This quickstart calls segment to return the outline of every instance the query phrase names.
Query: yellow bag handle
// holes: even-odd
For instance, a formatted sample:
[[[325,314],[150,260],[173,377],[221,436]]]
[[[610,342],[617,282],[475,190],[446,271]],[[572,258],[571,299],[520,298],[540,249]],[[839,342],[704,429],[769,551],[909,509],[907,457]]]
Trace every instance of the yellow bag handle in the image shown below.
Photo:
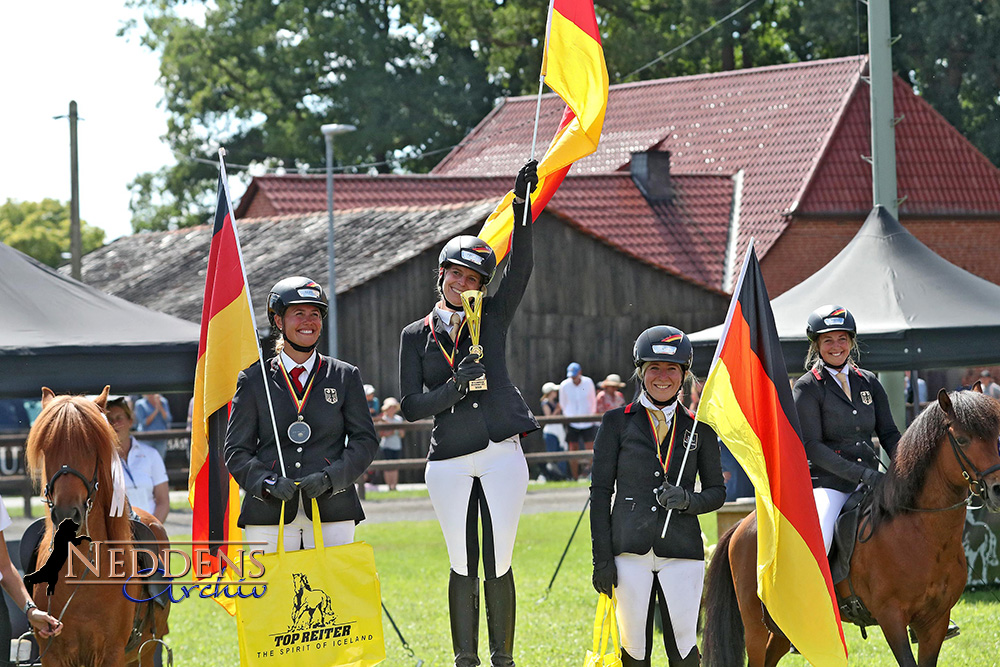
[[[324,549],[320,516],[317,498],[312,498],[312,519],[315,547],[318,549]],[[284,517],[285,501],[282,501],[280,513],[277,550],[278,554],[282,556],[285,552],[284,543],[284,532],[285,522]]]
[[[595,618],[593,638],[593,653],[601,658],[602,664],[606,652],[610,647],[616,655],[620,653],[620,642],[616,614],[616,599],[614,595],[610,598],[602,593],[599,598]]]

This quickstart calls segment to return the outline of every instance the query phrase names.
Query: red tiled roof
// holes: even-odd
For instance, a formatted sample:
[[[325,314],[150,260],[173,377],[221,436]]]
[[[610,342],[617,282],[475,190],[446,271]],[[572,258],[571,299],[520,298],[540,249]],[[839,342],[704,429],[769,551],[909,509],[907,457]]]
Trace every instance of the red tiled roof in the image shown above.
[[[898,196],[906,198],[900,208],[901,215],[980,214],[996,214],[1000,209],[1000,171],[921,97],[915,95],[905,82],[896,77],[894,81],[894,116],[904,118],[896,127],[897,179]],[[805,214],[867,214],[872,206],[872,182],[870,165],[858,156],[870,154],[870,103],[868,85],[861,85],[852,100],[796,211]]]
[[[861,79],[867,57],[851,57],[611,86],[603,135],[597,151],[574,165],[572,174],[596,174],[625,169],[633,152],[652,149],[671,152],[671,170],[692,173],[732,173],[745,170],[740,229],[740,254],[752,235],[762,257],[787,227],[792,209],[800,199],[809,201],[800,211],[868,211],[871,207],[870,166],[858,156],[870,154],[867,86]],[[904,83],[896,77],[894,88],[896,115],[905,114],[907,119],[896,128],[900,194],[909,196],[902,213],[1000,211],[997,170]],[[492,112],[431,172],[437,174],[490,175],[514,172],[529,152],[536,97],[509,98]],[[564,105],[554,94],[543,96],[539,137],[552,137]],[[713,248],[702,260],[721,257],[721,249]]]
[[[633,257],[692,282],[718,290],[722,280],[721,255],[725,247],[733,185],[729,174],[671,174],[674,196],[669,203],[649,204],[627,173],[567,177],[546,210],[589,235]],[[337,174],[335,178],[335,204],[337,211],[376,208],[408,209],[470,203],[495,196],[497,202],[512,184],[511,175],[488,177],[462,177],[427,175],[381,175],[376,177]],[[235,212],[238,220],[318,212],[326,209],[325,177],[289,175],[255,177]]]
[[[380,207],[405,207],[465,203],[494,196],[499,200],[513,185],[515,171],[508,175],[487,178],[475,177],[420,175],[335,175],[334,204],[337,210]],[[268,175],[254,177],[236,208],[236,219],[289,215],[325,211],[327,207],[326,183],[325,176],[299,175]]]
[[[715,289],[720,290],[733,188],[729,174],[671,174],[674,195],[670,203],[649,203],[633,184],[630,174],[619,174],[568,177],[550,203],[549,210],[583,231],[636,258]]]

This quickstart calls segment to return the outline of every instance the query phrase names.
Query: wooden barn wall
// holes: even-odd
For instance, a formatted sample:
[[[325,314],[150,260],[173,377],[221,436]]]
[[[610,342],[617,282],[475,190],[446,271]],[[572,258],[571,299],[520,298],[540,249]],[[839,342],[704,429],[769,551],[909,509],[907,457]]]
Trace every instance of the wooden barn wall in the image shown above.
[[[612,372],[628,379],[632,372],[631,351],[636,336],[649,325],[668,323],[690,333],[723,322],[729,299],[665,273],[617,251],[553,217],[545,215],[535,224],[535,258],[533,275],[509,333],[507,355],[511,378],[521,391],[529,408],[539,413],[540,388],[545,381],[561,382],[568,364],[576,360],[596,383]],[[439,245],[346,294],[338,300],[340,357],[359,367],[365,382],[375,385],[378,397],[399,396],[398,377],[399,333],[405,325],[429,313],[435,299],[434,283]],[[426,439],[408,438],[406,455],[421,456],[426,452]],[[543,450],[541,437],[536,433],[525,440],[527,451]],[[631,382],[624,392],[630,398],[634,388]],[[465,233],[477,233],[479,224]]]

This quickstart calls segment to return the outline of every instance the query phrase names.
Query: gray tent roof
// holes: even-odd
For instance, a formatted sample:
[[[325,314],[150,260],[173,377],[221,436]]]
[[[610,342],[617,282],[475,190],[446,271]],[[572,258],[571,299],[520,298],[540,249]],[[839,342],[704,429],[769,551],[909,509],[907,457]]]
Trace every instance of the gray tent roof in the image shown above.
[[[65,276],[4,244],[0,244],[0,366],[0,397],[36,396],[44,384],[57,392],[96,393],[108,383],[114,393],[137,393],[154,390],[189,390],[193,385],[199,335],[198,325],[114,297]]]
[[[856,318],[862,366],[874,370],[904,370],[992,364],[1000,361],[1000,287],[978,277],[943,259],[914,237],[884,208],[876,205],[853,240],[823,268],[771,302],[788,369],[801,368],[808,345],[804,326],[809,313],[826,303],[846,307]],[[696,348],[696,372],[706,372],[722,329],[720,325],[691,335]]]

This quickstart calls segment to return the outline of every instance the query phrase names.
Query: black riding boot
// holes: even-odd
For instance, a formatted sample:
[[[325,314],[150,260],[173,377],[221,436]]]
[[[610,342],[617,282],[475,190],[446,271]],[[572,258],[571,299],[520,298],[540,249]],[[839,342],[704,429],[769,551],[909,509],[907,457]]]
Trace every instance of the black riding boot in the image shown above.
[[[622,667],[650,667],[651,662],[649,658],[637,659],[630,656],[626,650],[622,647],[621,652],[621,661]]]
[[[700,655],[697,646],[694,646],[686,657],[679,661],[673,660],[669,660],[669,667],[700,667]]]
[[[455,657],[455,667],[476,667],[481,664],[478,655],[479,615],[479,578],[475,576],[462,576],[451,570],[449,584],[449,603],[451,630]]]
[[[508,570],[506,574],[496,579],[484,581],[484,589],[490,652],[492,667],[514,667],[513,652],[516,610],[515,588],[512,570]]]

